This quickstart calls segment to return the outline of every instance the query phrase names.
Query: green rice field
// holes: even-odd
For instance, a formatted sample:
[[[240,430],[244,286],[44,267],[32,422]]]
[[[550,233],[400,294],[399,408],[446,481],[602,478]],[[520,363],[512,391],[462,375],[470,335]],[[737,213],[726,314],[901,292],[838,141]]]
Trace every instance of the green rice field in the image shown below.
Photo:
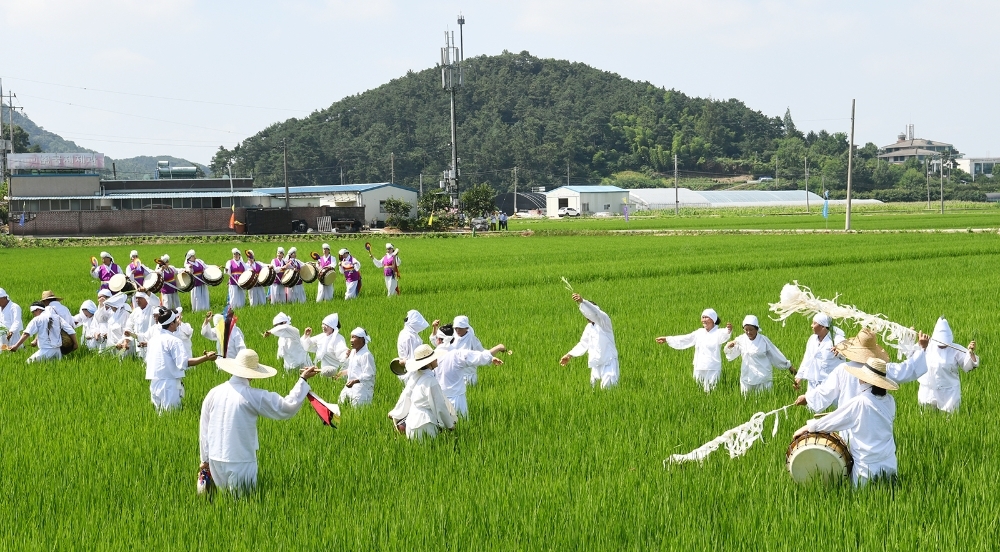
[[[307,405],[290,421],[259,420],[259,488],[242,500],[219,494],[212,503],[195,494],[200,403],[211,388],[229,378],[209,362],[188,371],[183,410],[158,417],[151,404],[143,364],[79,352],[59,363],[25,365],[31,350],[0,354],[0,550],[652,550],[773,550],[995,549],[998,535],[1000,439],[994,430],[1000,382],[993,361],[1000,338],[996,315],[1000,237],[995,233],[887,233],[780,235],[648,235],[589,232],[582,236],[512,232],[506,235],[433,239],[392,236],[402,258],[402,296],[387,298],[380,273],[367,259],[361,237],[331,241],[365,259],[362,297],[345,303],[341,281],[334,302],[315,304],[315,284],[307,286],[308,304],[241,309],[238,323],[264,363],[278,366],[275,340],[260,337],[280,309],[290,315],[296,328],[319,327],[324,314],[339,312],[344,334],[356,326],[367,328],[378,367],[374,403],[360,409],[345,408],[340,429],[325,428]],[[722,382],[707,396],[692,378],[692,353],[654,343],[655,336],[687,333],[699,328],[701,310],[711,306],[736,327],[746,313],[760,316],[763,332],[798,366],[810,331],[808,318],[796,315],[782,325],[765,318],[784,284],[797,280],[815,293],[929,332],[939,314],[949,318],[958,342],[977,340],[983,366],[962,377],[963,405],[953,417],[917,408],[915,382],[898,390],[895,430],[900,481],[859,490],[829,483],[794,484],[785,470],[785,451],[793,433],[810,416],[804,408],[791,409],[773,440],[767,420],[764,439],[738,460],[720,450],[701,463],[663,468],[666,456],[690,451],[755,414],[791,403],[798,396],[787,373],[776,372],[773,392],[744,398],[738,390],[739,362],[724,362]],[[415,307],[429,320],[467,314],[485,347],[504,342],[513,352],[502,366],[480,368],[478,385],[469,389],[470,418],[434,441],[410,442],[396,433],[386,417],[403,387],[387,368],[406,312]],[[99,287],[88,274],[90,257],[107,248],[123,265],[132,246],[126,245],[0,250],[0,284],[24,309],[46,289],[55,290],[73,311]],[[612,316],[621,362],[621,385],[608,391],[590,389],[585,358],[560,367],[557,360],[577,342],[585,322],[559,277]],[[996,211],[985,211],[948,226],[916,214],[872,217],[870,229],[913,228],[919,217],[930,228],[996,227]],[[624,221],[588,221],[511,222],[511,229],[614,229]],[[180,260],[191,244],[138,245],[146,263],[163,253]],[[222,265],[233,244],[194,245],[200,258]],[[313,392],[335,401],[343,382],[316,377]],[[254,384],[286,394],[296,377],[281,374]],[[202,316],[192,314],[195,352],[215,347],[196,332]],[[754,228],[752,219],[734,218],[715,224],[720,228]],[[280,242],[304,253],[320,249],[316,240]],[[272,258],[277,242],[252,244],[261,260]],[[224,307],[225,287],[212,288],[213,310]]]

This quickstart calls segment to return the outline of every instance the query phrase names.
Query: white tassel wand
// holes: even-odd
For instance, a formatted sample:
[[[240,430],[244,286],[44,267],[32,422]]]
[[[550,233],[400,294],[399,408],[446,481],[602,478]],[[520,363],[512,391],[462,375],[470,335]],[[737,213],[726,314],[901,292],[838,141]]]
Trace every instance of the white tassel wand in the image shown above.
[[[668,468],[670,464],[677,464],[692,461],[702,462],[709,455],[725,444],[731,458],[743,456],[755,442],[761,439],[764,420],[771,415],[776,415],[772,432],[772,437],[776,436],[779,424],[778,413],[783,412],[787,415],[787,409],[795,405],[793,403],[768,412],[759,412],[753,415],[747,422],[729,430],[718,437],[687,454],[674,454],[663,461],[664,468]]]

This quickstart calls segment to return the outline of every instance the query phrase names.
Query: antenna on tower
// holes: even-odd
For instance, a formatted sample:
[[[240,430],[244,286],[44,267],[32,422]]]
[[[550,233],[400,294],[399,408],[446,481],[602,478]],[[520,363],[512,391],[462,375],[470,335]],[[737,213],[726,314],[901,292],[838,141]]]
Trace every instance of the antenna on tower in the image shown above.
[[[450,92],[451,130],[451,169],[445,173],[445,180],[448,181],[447,189],[451,197],[452,206],[457,208],[459,204],[458,181],[460,175],[457,140],[456,97],[456,91],[463,83],[462,58],[461,50],[454,45],[454,33],[445,32],[446,45],[441,50],[442,88]],[[461,27],[464,23],[464,17],[460,15],[458,19],[461,41]]]

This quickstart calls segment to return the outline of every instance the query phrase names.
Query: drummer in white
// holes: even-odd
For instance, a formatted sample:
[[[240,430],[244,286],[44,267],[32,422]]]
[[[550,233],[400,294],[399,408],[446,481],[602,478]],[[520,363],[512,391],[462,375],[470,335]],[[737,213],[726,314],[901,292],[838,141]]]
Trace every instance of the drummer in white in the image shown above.
[[[303,281],[299,278],[296,278],[296,284],[288,289],[287,301],[291,303],[305,303],[306,301]],[[297,248],[293,247],[288,250],[288,255],[285,267],[287,269],[299,270],[303,263],[297,259]]]
[[[806,424],[795,433],[795,438],[807,432],[830,432],[847,430],[850,434],[849,447],[854,462],[851,477],[855,486],[862,486],[877,478],[894,478],[897,471],[896,449],[893,434],[893,426],[896,410],[894,398],[886,391],[898,390],[898,385],[886,377],[886,361],[872,357],[862,367],[850,366],[846,368],[849,374],[860,380],[862,393],[827,416],[808,420]]]
[[[192,312],[205,311],[210,308],[209,290],[204,278],[204,273],[206,266],[204,262],[196,257],[195,249],[187,252],[185,259],[185,267],[192,276],[193,280],[193,287],[190,292]]]
[[[285,263],[285,249],[278,246],[276,256],[272,261],[271,265],[274,269],[276,273],[275,279],[270,288],[269,296],[271,304],[282,304],[287,302],[287,295],[286,288],[281,283],[281,277]]]

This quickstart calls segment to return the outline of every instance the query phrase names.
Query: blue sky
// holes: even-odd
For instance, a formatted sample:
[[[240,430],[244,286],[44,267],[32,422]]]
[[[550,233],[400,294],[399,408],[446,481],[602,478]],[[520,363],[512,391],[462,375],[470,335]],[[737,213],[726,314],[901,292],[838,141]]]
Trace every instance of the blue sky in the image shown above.
[[[916,124],[916,136],[950,142],[967,155],[1000,155],[999,114],[995,104],[999,65],[1000,2],[958,0],[944,4],[925,1],[842,2],[717,0],[689,1],[509,0],[505,2],[286,0],[282,2],[174,0],[23,0],[0,3],[0,43],[14,48],[0,55],[4,91],[13,90],[33,121],[80,144],[117,158],[168,154],[206,163],[220,144],[230,147],[269,124],[322,108],[341,98],[373,88],[407,72],[434,66],[447,29],[457,31],[456,14],[464,13],[466,57],[526,50],[539,57],[566,59],[694,95],[738,99],[768,115],[781,116],[789,107],[800,130],[848,131],[851,98],[857,98],[857,141],[888,145],[908,123]]]

